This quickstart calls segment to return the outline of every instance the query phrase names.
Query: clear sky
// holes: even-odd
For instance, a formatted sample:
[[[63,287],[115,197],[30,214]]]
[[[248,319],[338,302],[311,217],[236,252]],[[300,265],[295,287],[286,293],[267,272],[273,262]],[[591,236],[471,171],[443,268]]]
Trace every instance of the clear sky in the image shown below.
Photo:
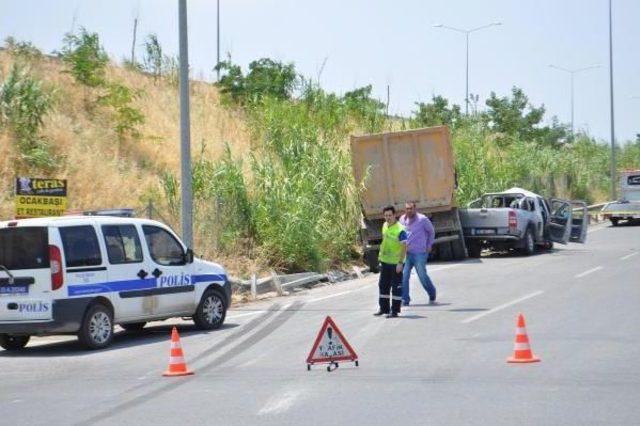
[[[340,93],[372,83],[376,96],[386,100],[386,86],[390,86],[390,112],[408,115],[413,110],[415,101],[428,101],[433,94],[441,94],[464,107],[465,87],[465,39],[463,34],[432,27],[436,23],[462,28],[473,28],[496,21],[503,24],[471,34],[470,42],[470,92],[480,96],[480,107],[492,90],[501,95],[508,94],[513,85],[521,86],[535,105],[544,104],[547,109],[547,121],[554,114],[563,122],[570,122],[570,75],[550,68],[550,63],[568,69],[598,64],[602,67],[575,75],[575,127],[609,141],[608,0],[323,0],[221,0],[221,48],[223,57],[230,52],[233,61],[245,67],[253,59],[268,57],[294,62],[300,73],[316,79],[326,59],[319,81],[326,89]],[[177,0],[54,0],[0,0],[0,38],[11,36],[30,41],[46,51],[59,49],[64,33],[81,26],[99,33],[109,54],[117,60],[130,55],[133,19],[139,17],[137,52],[141,58],[143,38],[149,33],[156,33],[166,53],[177,54]],[[614,69],[616,138],[620,141],[633,139],[640,130],[640,0],[614,0]],[[190,61],[195,77],[212,78],[216,55],[216,0],[188,0]]]

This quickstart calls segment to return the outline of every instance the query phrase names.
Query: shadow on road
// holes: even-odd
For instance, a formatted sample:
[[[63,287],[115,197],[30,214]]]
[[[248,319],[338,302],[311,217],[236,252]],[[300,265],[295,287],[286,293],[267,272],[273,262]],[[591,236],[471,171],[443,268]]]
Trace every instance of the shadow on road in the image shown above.
[[[34,346],[29,346],[17,351],[0,351],[0,358],[19,357],[49,357],[54,356],[65,357],[88,356],[97,353],[115,351],[125,349],[136,346],[141,346],[148,345],[163,341],[170,341],[170,334],[174,325],[164,324],[158,325],[149,325],[140,331],[132,332],[122,331],[114,333],[114,338],[112,343],[109,347],[99,350],[87,350],[82,347],[77,340],[47,343]],[[215,333],[216,331],[235,328],[238,324],[225,324],[218,330],[214,330],[206,331],[197,329],[195,325],[183,324],[175,325],[182,336],[209,334]]]

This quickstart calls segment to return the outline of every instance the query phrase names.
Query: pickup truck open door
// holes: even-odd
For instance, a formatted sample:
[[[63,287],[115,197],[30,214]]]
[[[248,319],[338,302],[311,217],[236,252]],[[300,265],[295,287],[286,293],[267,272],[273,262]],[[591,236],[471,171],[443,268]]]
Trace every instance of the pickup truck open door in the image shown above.
[[[561,244],[566,244],[569,242],[584,243],[586,240],[586,235],[588,219],[586,203],[577,201],[572,202],[558,199],[550,199],[550,206],[551,214],[548,226],[548,233],[551,240]]]
[[[572,219],[571,232],[569,242],[584,243],[586,242],[588,223],[588,211],[586,203],[582,201],[572,201]]]

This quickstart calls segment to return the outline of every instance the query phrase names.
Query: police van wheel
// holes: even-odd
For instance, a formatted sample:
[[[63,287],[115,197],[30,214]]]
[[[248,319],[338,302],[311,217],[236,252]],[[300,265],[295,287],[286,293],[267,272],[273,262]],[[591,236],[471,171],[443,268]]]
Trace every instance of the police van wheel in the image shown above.
[[[224,298],[217,290],[209,289],[204,293],[193,317],[193,321],[198,328],[205,330],[217,329],[223,324],[226,314],[227,309]]]
[[[30,335],[17,335],[0,334],[0,347],[10,351],[14,350],[18,350],[24,348],[30,340]]]
[[[113,315],[108,307],[102,304],[95,304],[90,306],[85,316],[80,330],[78,334],[78,339],[83,346],[88,349],[100,349],[108,346],[111,342],[113,338]]]
[[[134,323],[120,324],[120,325],[125,331],[132,332],[136,332],[140,331],[145,327],[146,323],[147,322],[138,322]]]

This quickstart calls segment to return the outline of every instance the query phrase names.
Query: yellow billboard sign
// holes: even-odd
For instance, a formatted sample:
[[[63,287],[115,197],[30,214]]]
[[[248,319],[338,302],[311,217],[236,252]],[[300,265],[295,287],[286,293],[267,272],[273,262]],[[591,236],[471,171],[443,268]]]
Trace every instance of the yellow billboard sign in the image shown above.
[[[67,181],[59,179],[48,179],[38,178],[18,177],[16,180],[16,185],[15,206],[16,218],[22,218],[56,216],[63,215],[67,207]]]

